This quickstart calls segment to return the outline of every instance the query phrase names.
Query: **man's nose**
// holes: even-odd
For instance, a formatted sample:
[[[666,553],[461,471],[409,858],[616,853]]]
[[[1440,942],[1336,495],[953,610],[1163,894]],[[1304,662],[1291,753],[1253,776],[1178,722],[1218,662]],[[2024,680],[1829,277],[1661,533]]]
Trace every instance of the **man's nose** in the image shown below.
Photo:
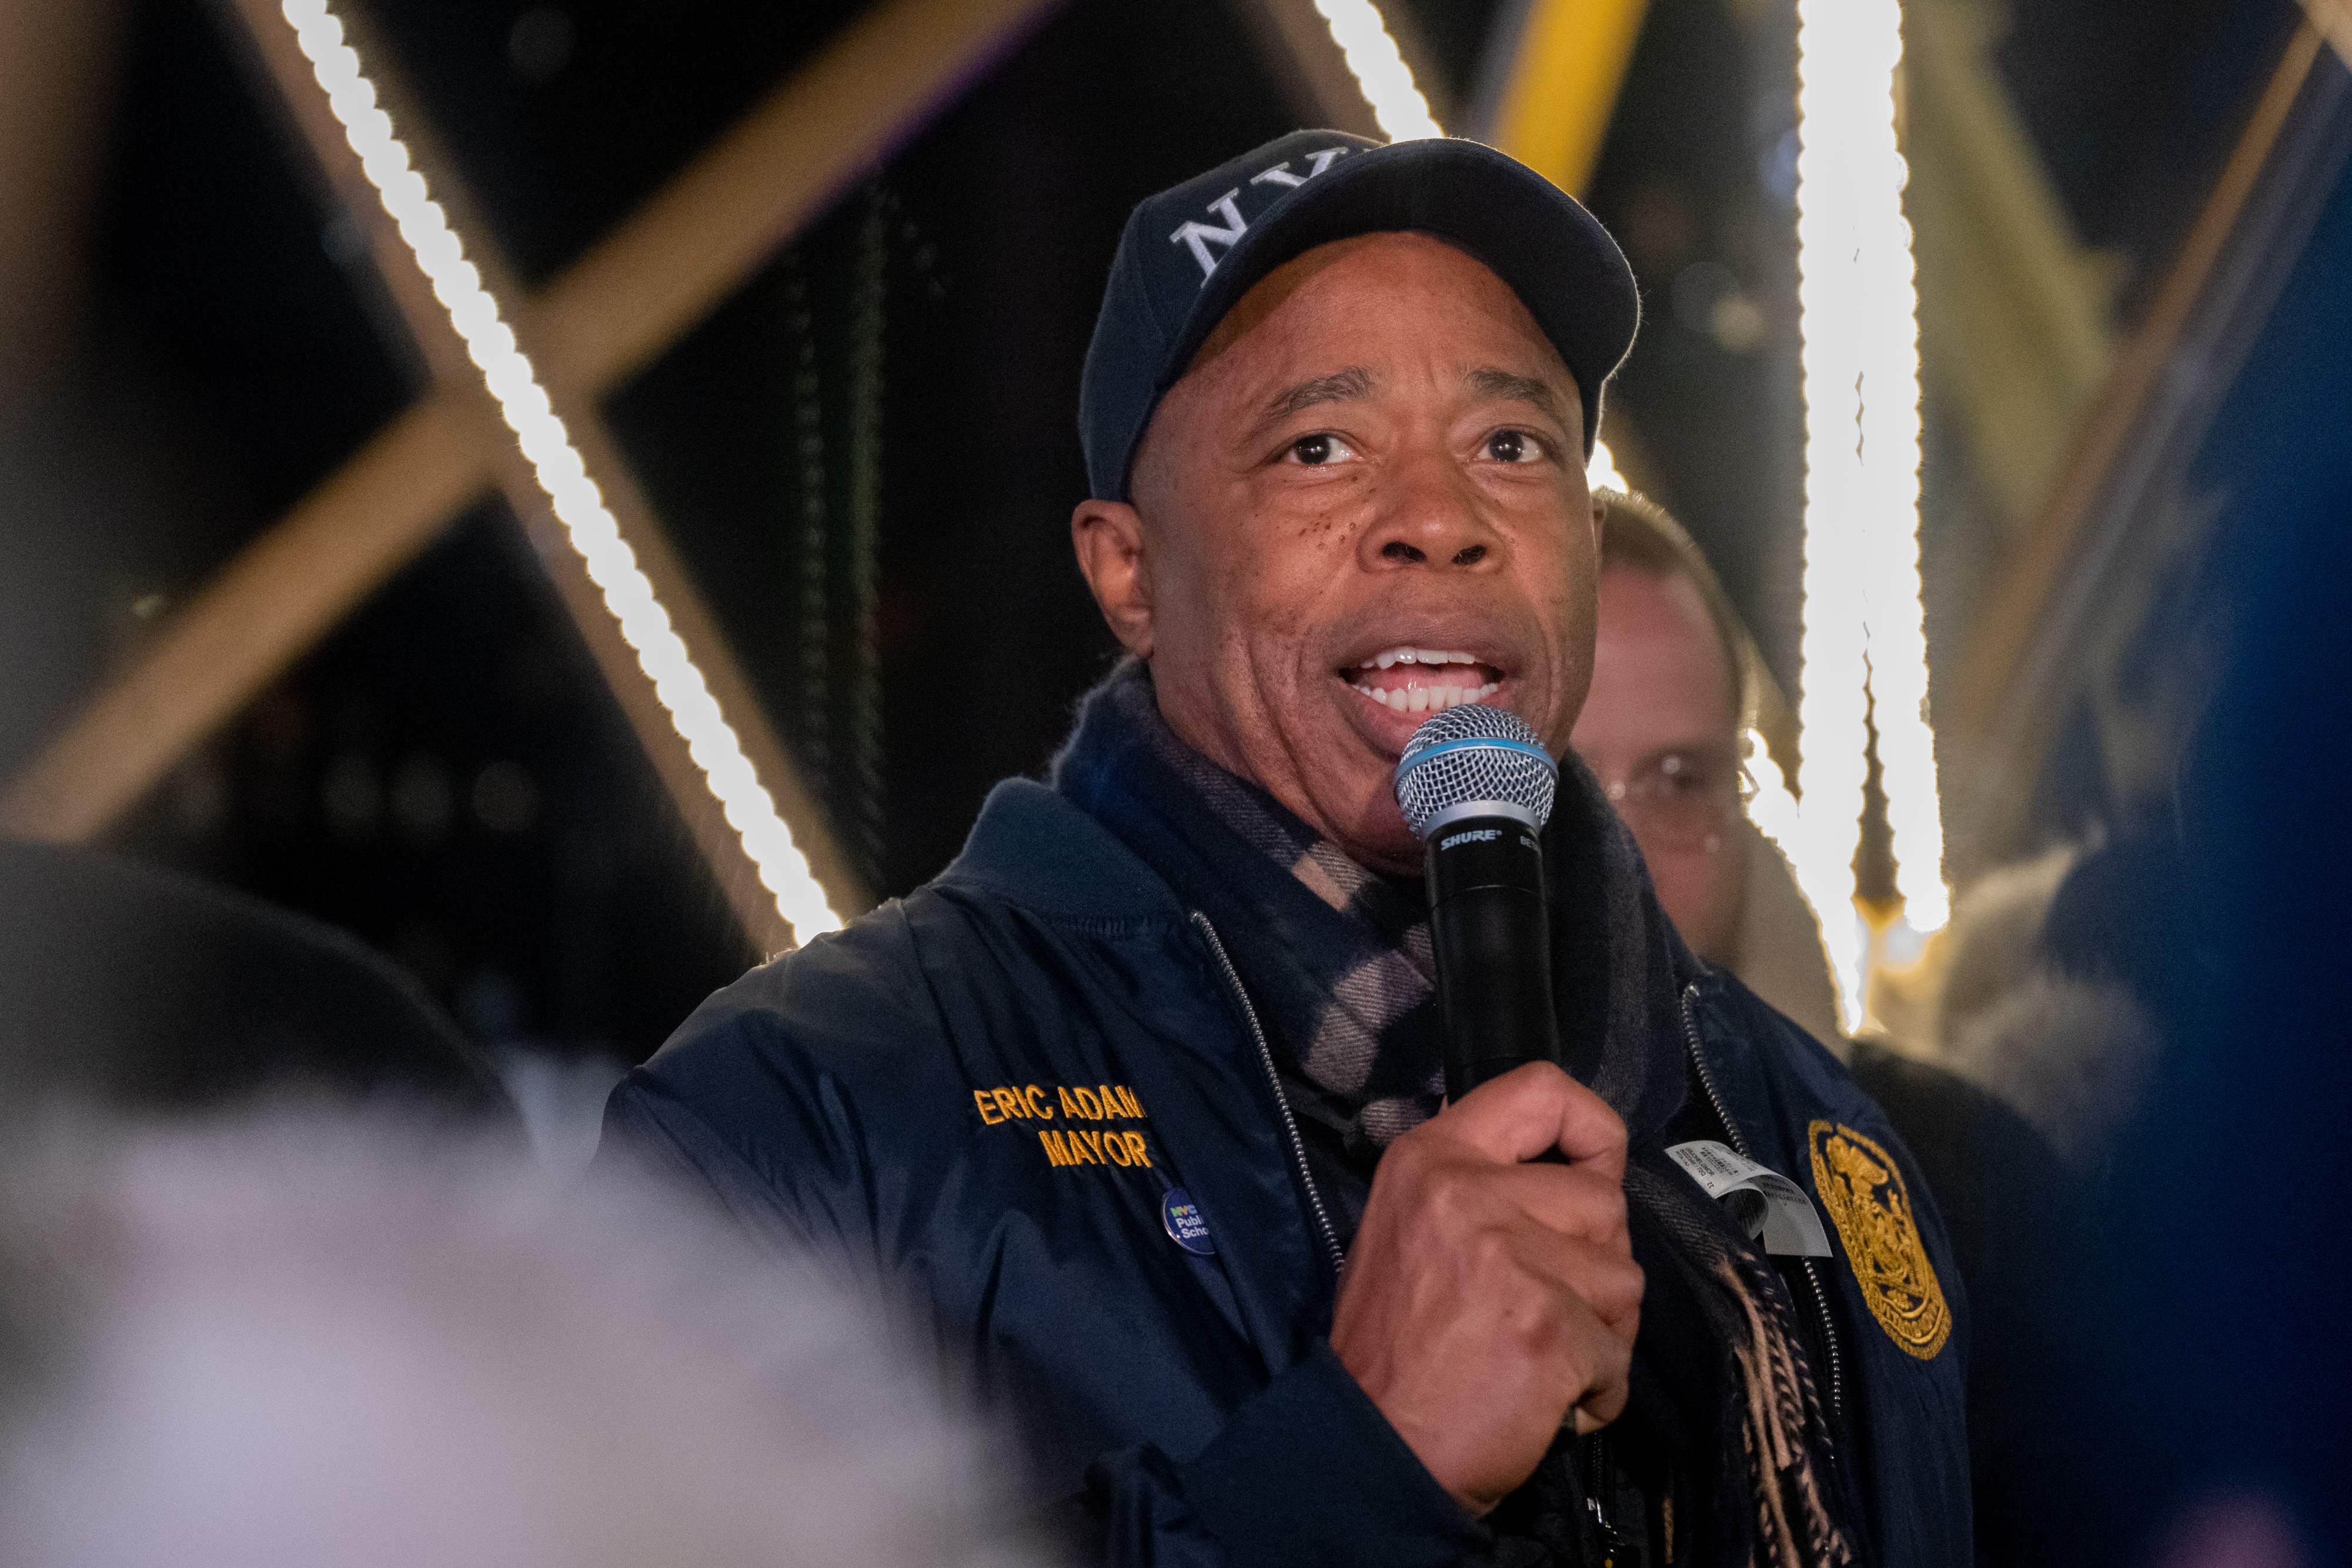
[[[1454,463],[1439,455],[1400,464],[1385,476],[1376,523],[1362,538],[1361,548],[1368,569],[1390,569],[1430,565],[1460,569],[1499,566],[1505,542],[1486,515],[1483,498]]]

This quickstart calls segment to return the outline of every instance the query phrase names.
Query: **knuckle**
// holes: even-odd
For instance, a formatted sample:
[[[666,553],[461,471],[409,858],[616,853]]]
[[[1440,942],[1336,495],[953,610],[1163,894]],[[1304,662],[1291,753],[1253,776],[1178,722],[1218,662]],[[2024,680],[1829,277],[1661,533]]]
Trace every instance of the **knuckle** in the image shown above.
[[[1575,1178],[1578,1186],[1588,1201],[1622,1217],[1626,1212],[1623,1187],[1620,1182],[1585,1164],[1569,1166],[1568,1174]]]
[[[1485,1281],[1491,1281],[1517,1272],[1516,1254],[1507,1233],[1496,1228],[1481,1227],[1469,1233],[1465,1260],[1474,1276]]]
[[[1423,1124],[1397,1137],[1382,1154],[1378,1169],[1380,1174],[1408,1177],[1423,1165],[1433,1140],[1429,1134],[1435,1123]]]
[[[1584,1234],[1613,1241],[1628,1238],[1627,1224],[1628,1213],[1623,1192],[1618,1184],[1590,1169],[1572,1168],[1570,1174],[1577,1177],[1572,1198],[1576,1228]]]
[[[1505,1315],[1505,1334],[1514,1354],[1528,1362],[1543,1362],[1559,1359],[1569,1350],[1573,1339],[1567,1322],[1572,1309],[1569,1303],[1532,1293]]]
[[[1604,1299],[1595,1304],[1601,1306],[1608,1316],[1619,1316],[1638,1307],[1646,1293],[1646,1278],[1640,1267],[1628,1261],[1607,1271],[1596,1288],[1596,1294]]]
[[[1430,1171],[1423,1189],[1423,1208],[1431,1222],[1466,1228],[1477,1226],[1492,1205],[1488,1184],[1482,1176],[1482,1173],[1454,1166]]]

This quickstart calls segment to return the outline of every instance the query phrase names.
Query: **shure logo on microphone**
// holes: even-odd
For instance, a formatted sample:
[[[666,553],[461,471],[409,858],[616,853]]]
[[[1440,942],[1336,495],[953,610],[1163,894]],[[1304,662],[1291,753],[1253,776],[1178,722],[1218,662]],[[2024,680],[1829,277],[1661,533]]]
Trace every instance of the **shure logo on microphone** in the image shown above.
[[[1450,835],[1440,841],[1439,848],[1441,852],[1449,850],[1463,842],[1495,841],[1501,837],[1501,830],[1489,828],[1466,831]]]

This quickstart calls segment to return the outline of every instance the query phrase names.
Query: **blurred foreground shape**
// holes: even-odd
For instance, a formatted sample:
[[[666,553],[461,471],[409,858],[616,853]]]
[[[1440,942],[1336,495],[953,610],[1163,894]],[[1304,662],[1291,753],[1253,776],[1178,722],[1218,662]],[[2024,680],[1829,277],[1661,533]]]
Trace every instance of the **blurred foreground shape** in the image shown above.
[[[95,1118],[19,1126],[0,1166],[0,1558],[24,1568],[566,1568],[860,1563],[878,1568],[1003,1568],[1048,1561],[1032,1538],[1015,1472],[976,1422],[893,1355],[877,1308],[797,1259],[753,1254],[699,1209],[607,1168],[591,1180],[551,1175],[509,1141],[452,1135],[385,1116],[360,1119],[278,1110],[175,1127]]]

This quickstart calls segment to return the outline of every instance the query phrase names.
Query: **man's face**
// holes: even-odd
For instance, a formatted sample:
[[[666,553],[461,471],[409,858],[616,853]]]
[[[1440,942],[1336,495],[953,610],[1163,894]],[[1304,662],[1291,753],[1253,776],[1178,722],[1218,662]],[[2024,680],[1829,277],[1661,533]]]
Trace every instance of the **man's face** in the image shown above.
[[[1727,963],[1733,956],[1745,888],[1745,840],[1732,831],[1738,811],[1738,705],[1719,634],[1696,586],[1686,577],[1657,574],[1635,566],[1611,564],[1600,573],[1598,625],[1590,692],[1571,740],[1637,838],[1663,906],[1688,944],[1711,959]]]
[[[1073,518],[1081,565],[1121,643],[1151,664],[1160,710],[1179,737],[1233,772],[1256,781],[1362,864],[1415,870],[1421,855],[1391,795],[1392,770],[1407,738],[1430,713],[1465,700],[1504,706],[1528,720],[1555,751],[1564,748],[1590,680],[1596,522],[1581,465],[1581,407],[1570,372],[1513,291],[1480,262],[1429,235],[1382,233],[1318,247],[1268,276],[1234,308],[1156,413],[1137,464],[1134,507],[1087,501]]]

